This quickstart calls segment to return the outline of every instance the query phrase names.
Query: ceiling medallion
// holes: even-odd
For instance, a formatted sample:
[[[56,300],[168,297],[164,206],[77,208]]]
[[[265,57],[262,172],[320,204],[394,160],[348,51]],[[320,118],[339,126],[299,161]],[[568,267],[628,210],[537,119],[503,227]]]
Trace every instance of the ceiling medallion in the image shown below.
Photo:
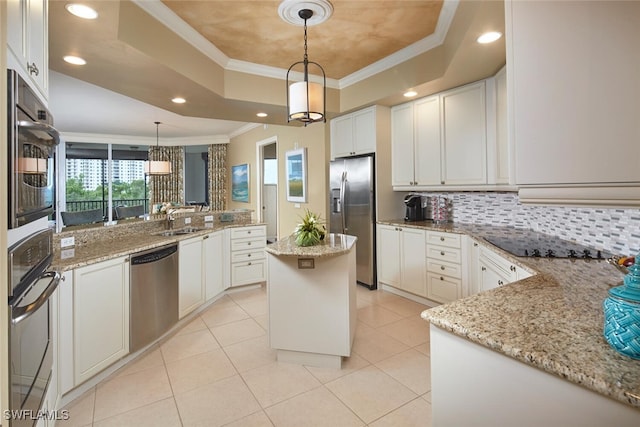
[[[298,26],[313,26],[325,22],[333,14],[333,5],[327,0],[283,0],[278,8],[278,15],[286,22]],[[312,16],[306,20],[302,18],[299,14],[300,11],[305,9],[312,11]]]

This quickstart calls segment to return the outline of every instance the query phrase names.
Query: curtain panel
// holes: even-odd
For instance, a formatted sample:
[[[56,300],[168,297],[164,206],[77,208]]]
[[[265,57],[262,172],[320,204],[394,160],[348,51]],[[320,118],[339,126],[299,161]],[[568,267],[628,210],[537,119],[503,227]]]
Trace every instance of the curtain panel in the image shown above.
[[[149,147],[149,160],[171,161],[172,174],[161,176],[151,175],[149,180],[150,206],[166,202],[172,202],[181,204],[185,204],[184,195],[184,147],[180,146],[173,147],[161,146]]]
[[[227,183],[227,144],[213,144],[208,146],[208,155],[209,163],[208,167],[209,175],[209,197],[211,210],[218,211],[226,209]]]

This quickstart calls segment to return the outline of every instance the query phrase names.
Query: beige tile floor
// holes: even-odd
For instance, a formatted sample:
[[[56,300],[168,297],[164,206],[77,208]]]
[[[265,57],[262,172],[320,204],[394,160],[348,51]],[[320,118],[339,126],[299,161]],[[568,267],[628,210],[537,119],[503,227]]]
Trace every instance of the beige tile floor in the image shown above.
[[[267,299],[265,287],[226,295],[217,301],[170,338],[155,346],[86,393],[68,406],[70,420],[58,423],[64,426],[152,426],[156,427],[189,426],[363,426],[431,427],[429,337],[428,325],[419,316],[425,306],[384,291],[371,291],[358,286],[358,322],[352,356],[344,361],[342,370],[301,366],[277,362],[275,353],[268,345]]]

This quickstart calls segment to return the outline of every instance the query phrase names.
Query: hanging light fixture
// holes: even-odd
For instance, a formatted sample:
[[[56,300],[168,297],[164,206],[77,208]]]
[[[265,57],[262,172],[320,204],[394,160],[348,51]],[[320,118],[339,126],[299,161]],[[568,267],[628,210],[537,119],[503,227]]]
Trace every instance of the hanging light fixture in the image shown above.
[[[306,127],[309,123],[319,122],[326,122],[326,77],[323,68],[317,63],[308,60],[307,47],[307,21],[313,16],[314,12],[310,9],[305,9],[298,10],[298,16],[304,20],[304,54],[303,61],[299,61],[291,65],[288,70],[286,78],[288,122],[295,120],[303,122]],[[301,63],[303,66],[303,81],[297,82],[290,84],[289,77],[292,69]],[[315,65],[321,73],[323,81],[322,85],[314,82],[310,82],[308,69],[310,64]]]
[[[144,171],[145,175],[167,175],[171,173],[171,162],[164,160],[150,160],[144,162]],[[156,146],[158,152],[159,150],[159,125],[162,122],[155,121],[156,127]]]

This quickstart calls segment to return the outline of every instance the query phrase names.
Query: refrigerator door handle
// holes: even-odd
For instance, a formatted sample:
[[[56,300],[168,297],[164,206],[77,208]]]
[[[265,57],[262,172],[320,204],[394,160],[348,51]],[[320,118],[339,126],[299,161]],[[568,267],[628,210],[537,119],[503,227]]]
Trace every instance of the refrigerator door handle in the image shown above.
[[[342,229],[342,233],[346,235],[346,207],[345,200],[346,184],[347,172],[343,171],[341,176],[340,193],[341,217]]]

